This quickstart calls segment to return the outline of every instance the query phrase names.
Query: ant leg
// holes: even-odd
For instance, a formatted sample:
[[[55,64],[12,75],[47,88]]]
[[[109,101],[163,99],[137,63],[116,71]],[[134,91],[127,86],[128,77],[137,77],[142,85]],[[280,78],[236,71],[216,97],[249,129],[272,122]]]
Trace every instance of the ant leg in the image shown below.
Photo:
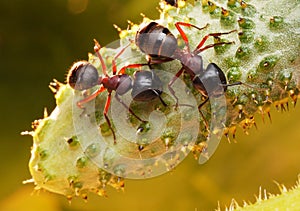
[[[95,38],[94,41],[95,43],[94,50],[99,59],[101,63],[102,69],[103,74],[106,76],[108,75],[107,72],[107,68],[102,57],[100,53],[101,46],[97,40]]]
[[[167,58],[163,60],[153,60],[150,58],[149,58],[147,63],[134,64],[130,64],[121,68],[118,73],[118,75],[121,74],[125,74],[125,70],[128,68],[139,68],[143,66],[149,66],[149,69],[152,69],[151,65],[158,64],[160,64],[174,60],[175,59],[169,58]]]
[[[194,51],[195,55],[197,53],[199,53],[204,50],[211,47],[218,45],[227,44],[232,44],[232,41],[231,43],[227,43],[223,42],[222,44],[222,42],[213,44],[208,47],[206,47],[202,48],[202,47],[209,37],[217,37],[222,35],[229,34],[235,32],[237,32],[237,30],[232,30],[232,31],[220,33],[211,33],[205,36],[200,42]]]
[[[103,114],[104,114],[104,116],[109,127],[112,132],[114,141],[114,144],[116,144],[116,138],[115,133],[111,125],[111,123],[109,119],[108,115],[107,115],[111,100],[111,93],[109,93],[107,97],[107,98]]]
[[[238,81],[230,84],[222,84],[223,87],[227,87],[231,86],[242,85],[252,89],[260,90],[261,91],[266,91],[266,89],[261,89],[250,85],[246,83],[240,82],[242,81]]]
[[[143,66],[149,66],[149,64],[130,64],[128,65],[123,67],[119,70],[118,75],[123,74],[125,74],[125,70],[128,68],[139,68]]]
[[[150,66],[154,64],[162,64],[167,62],[175,60],[173,59],[175,58],[171,58],[157,59],[159,60],[155,59],[150,58],[146,59],[148,60],[148,65]]]
[[[157,96],[160,100],[162,104],[166,107],[167,105],[161,97],[159,93],[158,93],[154,90],[152,90]]]
[[[130,108],[130,107],[125,104],[120,98],[118,94],[116,94],[115,97],[118,101],[120,103],[134,116],[140,121],[144,123],[148,122],[143,120],[135,114]]]
[[[211,47],[227,44],[233,44],[236,42],[231,41],[233,42],[222,42],[211,44],[208,45],[204,47],[199,49],[195,49],[194,52],[194,54],[198,54],[203,51],[209,48],[213,48]]]
[[[244,84],[242,85],[248,86],[252,88],[254,88],[249,85],[245,84],[240,81],[238,81],[230,84],[226,84],[222,86],[226,87],[231,86],[241,85]]]
[[[99,88],[99,89],[87,97],[77,102],[77,106],[82,109],[84,108],[83,105],[84,104],[96,98],[96,96],[97,96],[106,89],[102,86]]]
[[[181,27],[181,26],[192,27],[193,27],[199,30],[202,30],[208,27],[209,25],[210,24],[206,24],[204,27],[200,28],[192,24],[183,22],[176,22],[175,25],[180,34],[186,45],[188,49],[188,52],[190,52],[190,48],[188,39],[185,33]]]
[[[203,113],[201,110],[202,106],[206,104],[208,102],[209,98],[208,96],[198,107],[199,112],[204,121],[206,129],[209,130],[209,127],[208,122]]]
[[[125,49],[129,47],[131,43],[128,43],[127,45],[120,50],[121,51],[117,53],[114,57],[112,61],[112,65],[113,75],[116,75],[117,69],[116,63],[116,59],[123,53],[125,52],[123,51],[127,50]]]
[[[173,88],[171,87],[178,77],[183,73],[184,69],[184,67],[182,67],[176,74],[173,78],[168,84],[168,88],[171,94],[172,94],[176,101],[176,105],[175,103],[176,109],[178,106],[178,100],[179,100],[177,96],[176,97],[175,92]]]
[[[209,98],[210,97],[206,97],[206,98],[198,107],[199,110],[208,102]]]

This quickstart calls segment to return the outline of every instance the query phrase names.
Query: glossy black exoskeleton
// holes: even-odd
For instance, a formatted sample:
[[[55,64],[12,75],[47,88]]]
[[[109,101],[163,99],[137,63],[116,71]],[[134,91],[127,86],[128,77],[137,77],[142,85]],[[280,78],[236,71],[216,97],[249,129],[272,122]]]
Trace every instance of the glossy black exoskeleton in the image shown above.
[[[156,98],[159,98],[163,105],[166,106],[166,103],[161,99],[161,95],[163,92],[163,85],[159,77],[152,71],[147,71],[139,70],[141,71],[136,71],[134,74],[134,78],[133,83],[132,90],[131,94],[133,99],[137,101],[148,101],[152,100]]]
[[[208,93],[209,91],[212,95],[217,97],[223,94],[227,89],[227,81],[225,76],[222,70],[214,63],[210,63],[207,67],[205,72],[204,73],[200,75],[196,75],[192,81],[194,86],[203,96],[208,97]],[[205,82],[205,86],[203,86],[203,82]],[[217,86],[215,84],[221,84]]]
[[[161,98],[163,84],[158,76],[152,71],[144,70],[136,71],[132,79],[130,76],[124,73],[124,69],[135,67],[135,65],[129,65],[124,67],[117,73],[117,69],[115,61],[124,51],[127,46],[122,49],[114,58],[112,62],[113,76],[109,76],[107,73],[107,68],[100,53],[100,49],[101,47],[95,39],[95,45],[94,49],[101,63],[103,75],[99,76],[98,72],[95,66],[86,61],[79,61],[72,66],[68,74],[67,79],[68,84],[74,89],[80,91],[89,89],[97,85],[101,85],[95,92],[83,99],[77,102],[77,107],[84,108],[82,105],[96,98],[103,91],[107,90],[108,94],[103,113],[109,127],[112,132],[115,144],[116,142],[116,137],[110,121],[107,115],[111,100],[111,95],[112,91],[116,91],[115,96],[118,101],[129,110],[129,112],[142,122],[147,122],[140,118],[119,98],[130,90],[133,100],[140,101],[148,101],[159,98],[164,105],[166,105]]]
[[[136,35],[135,41],[140,50],[147,55],[149,64],[157,64],[173,60],[179,60],[183,67],[180,69],[169,83],[168,87],[171,93],[176,98],[176,105],[178,105],[178,98],[172,88],[173,84],[180,75],[184,72],[189,75],[194,87],[205,97],[205,101],[198,106],[199,110],[208,100],[208,90],[213,96],[217,96],[227,90],[227,86],[241,84],[241,81],[234,84],[228,84],[224,73],[216,64],[210,63],[205,69],[203,66],[203,59],[199,54],[203,51],[214,46],[235,43],[233,42],[223,42],[215,43],[204,46],[205,43],[209,37],[218,37],[225,34],[229,34],[236,31],[236,30],[220,33],[212,33],[205,35],[193,51],[190,50],[189,42],[187,36],[181,27],[183,26],[197,28],[195,29],[201,30],[209,26],[207,25],[202,28],[196,26],[185,22],[177,22],[175,25],[185,43],[185,49],[180,49],[177,43],[177,39],[175,37],[169,30],[169,29],[155,22],[150,22],[139,30]],[[205,87],[203,83],[205,80]]]
[[[166,3],[172,6],[178,7],[177,6],[177,0],[164,0]]]
[[[153,63],[157,62],[160,63],[163,61],[168,61],[172,60],[172,57],[177,48],[177,40],[174,36],[169,30],[169,29],[164,27],[160,25],[155,22],[151,22],[139,30],[135,38],[135,42],[136,44],[142,52],[149,56],[150,61],[148,62]]]
[[[177,7],[178,7],[178,2],[181,0],[164,0],[165,3],[172,6]],[[184,0],[182,0],[182,1],[183,1]]]

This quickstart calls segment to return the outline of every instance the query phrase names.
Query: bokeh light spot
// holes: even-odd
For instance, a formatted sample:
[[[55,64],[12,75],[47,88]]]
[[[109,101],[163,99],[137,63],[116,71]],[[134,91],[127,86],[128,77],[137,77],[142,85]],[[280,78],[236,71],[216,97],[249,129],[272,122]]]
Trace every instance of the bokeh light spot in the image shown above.
[[[85,11],[89,2],[89,0],[68,0],[68,4],[67,6],[69,11],[73,14],[79,14]]]

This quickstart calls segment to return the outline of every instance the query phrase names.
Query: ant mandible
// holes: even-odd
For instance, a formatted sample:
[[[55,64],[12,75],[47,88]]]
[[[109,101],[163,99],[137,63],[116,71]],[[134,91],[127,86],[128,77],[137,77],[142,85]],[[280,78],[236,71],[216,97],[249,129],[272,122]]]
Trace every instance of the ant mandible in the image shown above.
[[[228,84],[224,72],[214,63],[209,63],[205,70],[203,66],[203,59],[199,54],[203,51],[218,45],[231,44],[235,42],[223,42],[215,43],[204,46],[205,43],[209,37],[218,37],[222,35],[228,34],[238,31],[234,30],[228,32],[214,33],[210,33],[203,37],[195,49],[191,52],[190,48],[188,38],[182,28],[183,26],[188,27],[192,27],[201,30],[208,28],[209,24],[201,28],[189,23],[181,22],[176,22],[175,25],[182,38],[185,43],[185,49],[180,49],[176,38],[169,30],[169,29],[155,22],[151,22],[140,29],[137,33],[135,38],[135,42],[139,49],[147,55],[149,64],[158,64],[176,59],[180,61],[182,65],[182,67],[168,84],[169,91],[174,97],[176,101],[176,107],[178,104],[178,98],[175,94],[175,92],[172,87],[173,84],[180,75],[184,72],[189,75],[194,87],[206,98],[198,107],[199,110],[208,100],[208,90],[214,96],[216,97],[226,91],[228,86],[239,85],[243,83],[239,82]],[[204,86],[203,82],[209,85],[209,87]]]
[[[112,68],[113,76],[109,76],[107,72],[107,67],[100,53],[101,45],[95,40],[94,50],[101,63],[103,75],[99,76],[97,68],[87,61],[80,61],[75,63],[70,70],[67,77],[67,82],[73,89],[81,91],[89,89],[97,85],[101,85],[95,92],[83,99],[77,102],[77,106],[82,109],[85,107],[82,105],[94,99],[102,92],[106,90],[108,93],[103,113],[107,123],[112,133],[115,145],[116,143],[116,136],[108,116],[108,111],[111,101],[112,90],[116,92],[115,97],[128,111],[140,121],[144,123],[146,122],[139,117],[122,101],[120,97],[132,89],[131,95],[135,101],[147,101],[159,98],[164,105],[166,106],[160,95],[162,94],[162,83],[158,76],[153,71],[143,70],[136,71],[132,79],[129,75],[125,74],[125,69],[139,67],[136,65],[128,65],[124,67],[117,73],[116,59],[121,55],[130,44],[121,49],[114,57],[112,61]]]

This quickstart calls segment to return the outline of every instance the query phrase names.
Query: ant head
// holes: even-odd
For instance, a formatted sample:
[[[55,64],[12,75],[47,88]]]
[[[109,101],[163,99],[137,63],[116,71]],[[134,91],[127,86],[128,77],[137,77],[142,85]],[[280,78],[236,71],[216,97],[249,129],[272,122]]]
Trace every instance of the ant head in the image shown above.
[[[207,97],[210,93],[211,96],[217,97],[223,95],[223,94],[227,89],[228,84],[227,83],[226,77],[224,73],[216,64],[212,63],[210,63],[207,67],[205,71],[198,75],[193,79],[193,83],[196,89],[203,95]]]
[[[99,75],[97,70],[93,65],[86,61],[79,61],[74,64],[71,68],[68,74],[67,78],[67,82],[73,89],[78,90],[85,90],[90,88],[98,84]]]

